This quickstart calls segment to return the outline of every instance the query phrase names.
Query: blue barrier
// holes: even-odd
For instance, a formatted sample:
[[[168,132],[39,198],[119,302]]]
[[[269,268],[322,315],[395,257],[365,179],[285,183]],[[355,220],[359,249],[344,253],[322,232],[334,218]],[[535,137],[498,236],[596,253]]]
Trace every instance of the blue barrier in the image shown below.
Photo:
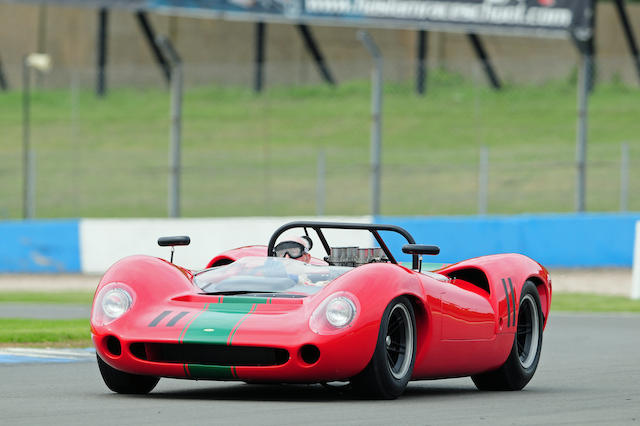
[[[469,258],[488,254],[514,252],[524,254],[549,267],[632,267],[632,260],[636,221],[640,220],[640,213],[617,214],[588,213],[584,214],[566,214],[462,217],[400,217],[384,216],[375,218],[376,223],[390,223],[404,227],[413,235],[418,243],[440,245],[442,254],[436,256],[427,256],[424,261],[443,262],[455,262]],[[395,253],[400,251],[401,241],[394,239],[389,246]]]
[[[618,214],[554,214],[544,215],[433,217],[398,217],[384,216],[375,218],[375,223],[391,223],[404,227],[412,233],[418,243],[435,244],[441,247],[441,255],[425,257],[425,262],[437,262],[448,263],[488,254],[512,252],[522,253],[549,267],[631,267],[635,234],[635,222],[640,220],[640,213]],[[79,219],[57,220],[0,221],[0,273],[19,273],[58,272],[75,273],[82,272],[79,236]],[[401,253],[402,238],[393,233],[383,233],[393,253]],[[409,262],[410,256],[401,255],[398,260]]]
[[[80,272],[79,227],[79,221],[75,219],[66,220],[46,220],[4,221],[0,222],[0,272],[11,273],[42,273],[46,272],[55,273],[75,273]]]

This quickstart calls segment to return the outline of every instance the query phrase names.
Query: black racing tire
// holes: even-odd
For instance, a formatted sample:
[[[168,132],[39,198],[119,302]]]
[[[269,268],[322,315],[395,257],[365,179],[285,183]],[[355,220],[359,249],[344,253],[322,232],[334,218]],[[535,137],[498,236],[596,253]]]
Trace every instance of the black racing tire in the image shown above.
[[[159,381],[159,377],[130,374],[113,368],[105,362],[97,355],[97,360],[100,372],[103,379],[108,388],[114,392],[124,394],[146,394],[153,390]]]
[[[415,359],[417,334],[414,310],[408,298],[404,296],[400,296],[391,301],[384,311],[381,322],[375,350],[371,360],[363,371],[351,379],[352,387],[358,395],[379,399],[395,399],[403,393],[412,375]]]
[[[507,391],[523,389],[532,378],[537,368],[541,354],[544,320],[539,295],[534,282],[526,281],[522,289],[520,300],[518,307],[517,328],[511,352],[503,365],[496,370],[472,376],[472,380],[479,390],[494,390]]]

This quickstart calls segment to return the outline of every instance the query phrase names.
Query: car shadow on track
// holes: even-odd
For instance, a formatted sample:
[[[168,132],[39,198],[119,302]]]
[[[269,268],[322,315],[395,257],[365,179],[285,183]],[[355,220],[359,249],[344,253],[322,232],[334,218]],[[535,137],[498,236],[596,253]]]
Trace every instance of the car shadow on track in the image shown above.
[[[202,389],[156,390],[143,398],[175,400],[217,400],[250,401],[324,402],[347,401],[370,401],[370,399],[364,398],[349,390],[342,390],[328,389],[320,385],[284,385],[262,384],[234,384],[230,385],[219,385]],[[400,398],[404,400],[422,398],[448,397],[466,394],[476,394],[479,392],[472,386],[462,386],[456,387],[446,386],[427,386],[423,385],[415,386],[409,385],[405,392]]]

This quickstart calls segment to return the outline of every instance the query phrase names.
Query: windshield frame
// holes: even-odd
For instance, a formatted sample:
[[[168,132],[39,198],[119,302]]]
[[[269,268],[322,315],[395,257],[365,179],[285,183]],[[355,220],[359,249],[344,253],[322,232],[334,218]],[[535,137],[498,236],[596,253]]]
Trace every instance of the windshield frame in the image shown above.
[[[276,257],[244,256],[231,263],[202,270],[195,273],[193,279],[193,284],[206,294],[232,295],[245,294],[294,294],[309,295],[317,293],[337,278],[351,271],[353,267],[327,265],[316,265],[293,259]]]

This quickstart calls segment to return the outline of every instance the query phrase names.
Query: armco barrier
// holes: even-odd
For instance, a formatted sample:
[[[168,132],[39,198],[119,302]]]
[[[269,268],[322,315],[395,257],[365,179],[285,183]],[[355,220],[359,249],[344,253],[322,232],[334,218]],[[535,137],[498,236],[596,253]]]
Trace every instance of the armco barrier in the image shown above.
[[[0,221],[0,272],[11,273],[80,273],[80,256],[78,232],[78,220],[71,220],[37,220],[15,221]]]
[[[376,217],[378,223],[392,223],[406,228],[419,243],[440,245],[442,254],[434,257],[429,256],[425,261],[444,262],[456,262],[464,259],[488,254],[514,252],[527,255],[548,267],[632,267],[635,222],[640,220],[639,213],[619,214],[560,214],[470,217]],[[391,249],[399,250],[400,242],[393,242]]]
[[[286,218],[151,219],[99,219],[8,221],[0,222],[0,273],[78,273],[102,273],[115,261],[127,255],[139,253],[168,257],[168,249],[156,247],[156,238],[161,235],[186,234],[192,236],[192,245],[176,249],[176,261],[188,267],[201,268],[215,254],[228,248],[255,243],[266,243],[271,232],[286,221],[304,219],[298,217]],[[442,248],[439,256],[425,258],[426,262],[454,262],[468,258],[487,254],[511,252],[523,253],[550,267],[632,267],[635,222],[640,220],[640,214],[573,214],[461,217],[376,217],[375,222],[396,224],[408,228],[418,243],[437,244]],[[331,239],[337,245],[369,245],[370,238],[358,238],[355,233],[346,234],[336,240],[333,233]],[[321,220],[371,222],[371,216],[355,217],[326,217]],[[399,254],[402,240],[389,233],[391,250]],[[399,260],[411,260],[407,257]]]

